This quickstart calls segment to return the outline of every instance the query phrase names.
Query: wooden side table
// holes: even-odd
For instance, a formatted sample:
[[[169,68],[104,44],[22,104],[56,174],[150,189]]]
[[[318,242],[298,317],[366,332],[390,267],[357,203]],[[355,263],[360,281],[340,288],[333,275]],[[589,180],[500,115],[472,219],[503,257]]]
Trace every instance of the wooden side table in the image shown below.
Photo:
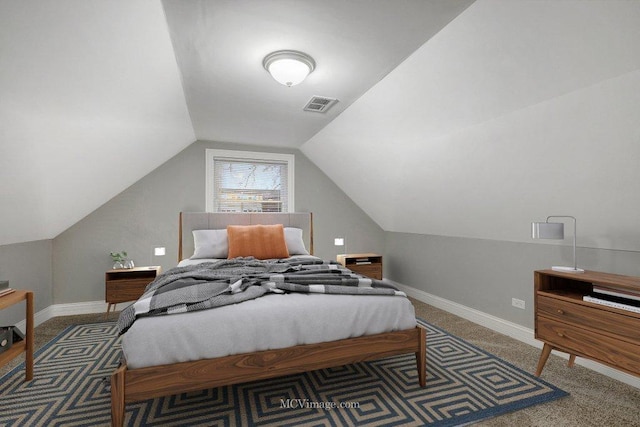
[[[108,304],[106,315],[111,311],[112,305],[115,312],[116,304],[138,299],[144,292],[146,286],[154,280],[161,271],[161,266],[151,266],[149,267],[138,267],[130,269],[120,269],[107,271],[105,274],[105,299]]]
[[[34,361],[33,355],[34,343],[34,295],[32,291],[22,290],[17,290],[0,298],[0,310],[4,309],[22,301],[26,301],[26,330],[25,339],[13,344],[12,347],[0,354],[0,366],[4,365],[25,351],[25,381],[29,381],[33,379]]]
[[[534,293],[535,338],[544,342],[535,375],[540,376],[551,351],[556,350],[570,354],[569,367],[573,366],[576,356],[587,358],[633,375],[640,376],[640,315],[635,306],[619,304],[598,297],[594,298],[594,286],[611,291],[626,292],[640,296],[640,277],[636,277],[589,271],[582,273],[569,273],[550,270],[534,271]]]
[[[358,254],[343,254],[337,256],[337,261],[345,267],[359,274],[375,279],[382,280],[382,256],[374,253],[362,253]]]

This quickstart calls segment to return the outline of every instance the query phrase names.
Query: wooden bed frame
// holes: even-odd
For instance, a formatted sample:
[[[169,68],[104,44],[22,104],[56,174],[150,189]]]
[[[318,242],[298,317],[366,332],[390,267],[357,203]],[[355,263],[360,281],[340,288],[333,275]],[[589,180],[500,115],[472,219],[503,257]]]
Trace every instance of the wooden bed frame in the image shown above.
[[[426,330],[418,326],[411,329],[321,343],[295,346],[287,348],[234,355],[212,359],[208,359],[135,369],[128,369],[126,364],[121,364],[111,376],[111,406],[112,426],[123,426],[126,403],[158,397],[264,379],[378,359],[399,354],[414,353],[416,357],[418,380],[421,387],[426,386]],[[248,223],[245,219],[238,222],[238,215],[249,218],[249,223],[276,224],[282,223],[286,226],[300,225],[300,218],[291,219],[293,214],[242,214],[180,213],[179,257],[183,254],[183,237],[190,238],[192,229],[209,228],[212,224],[221,229],[221,223],[230,220],[229,224]],[[312,217],[308,212],[308,227],[306,227],[305,242],[312,254]],[[208,223],[204,228],[203,217]]]

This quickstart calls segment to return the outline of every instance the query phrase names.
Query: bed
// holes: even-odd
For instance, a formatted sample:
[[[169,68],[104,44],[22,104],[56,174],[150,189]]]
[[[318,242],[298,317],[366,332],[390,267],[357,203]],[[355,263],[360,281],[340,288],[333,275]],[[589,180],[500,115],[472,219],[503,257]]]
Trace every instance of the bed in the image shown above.
[[[407,353],[415,354],[417,365],[417,380],[423,388],[426,382],[426,331],[418,326],[406,327],[410,324],[407,319],[395,320],[393,313],[404,310],[402,304],[411,304],[405,298],[363,295],[318,295],[298,294],[294,293],[270,294],[238,304],[232,304],[214,309],[138,319],[123,335],[123,360],[111,377],[111,403],[112,425],[123,426],[126,403],[159,397],[338,366]],[[178,257],[181,266],[213,261],[208,259],[189,260],[199,249],[194,243],[194,230],[221,230],[230,225],[280,224],[284,227],[299,230],[303,245],[313,259],[313,226],[311,213],[192,213],[180,213]],[[152,350],[153,346],[162,342],[180,340],[171,331],[181,329],[175,324],[186,320],[192,325],[246,323],[262,325],[259,333],[249,330],[243,333],[225,327],[226,339],[233,348],[219,354],[205,344],[216,340],[225,341],[225,337],[211,336],[198,340],[186,340],[163,351]],[[268,330],[268,324],[291,307],[297,307],[299,317],[304,312],[305,324],[313,324],[314,315],[322,317],[322,309],[331,303],[331,315],[320,319],[323,332],[308,338],[290,337],[288,333],[276,335]],[[253,322],[235,322],[227,320],[241,307],[253,318]],[[346,322],[351,325],[347,332],[334,325]],[[294,260],[307,264],[307,255],[301,254]],[[262,336],[270,337],[268,344],[257,343]],[[198,333],[214,333],[216,328],[205,328]],[[154,330],[163,332],[154,338]],[[289,322],[294,325],[304,322]]]

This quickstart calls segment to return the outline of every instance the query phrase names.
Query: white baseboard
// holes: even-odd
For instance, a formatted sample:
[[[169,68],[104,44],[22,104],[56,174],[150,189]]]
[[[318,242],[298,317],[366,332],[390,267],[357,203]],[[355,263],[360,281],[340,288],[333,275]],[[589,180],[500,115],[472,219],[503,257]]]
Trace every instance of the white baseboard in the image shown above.
[[[34,326],[37,326],[46,321],[54,317],[83,314],[106,312],[107,304],[103,301],[94,301],[90,302],[74,303],[60,304],[56,304],[49,306],[44,309],[39,311],[34,314]],[[26,320],[24,319],[15,325],[22,331],[26,331]]]
[[[103,301],[90,301],[92,302],[73,303],[61,304],[57,304],[53,305],[53,316],[56,317],[61,316],[85,314],[98,313],[106,313],[107,303]]]
[[[451,313],[475,323],[488,328],[535,347],[542,348],[542,342],[535,339],[533,330],[457,303],[399,283],[393,282],[400,290],[404,291],[407,295],[425,303]],[[640,389],[640,378],[634,376],[590,360],[577,357],[575,363],[632,386]],[[568,360],[567,353],[555,352],[554,353]]]

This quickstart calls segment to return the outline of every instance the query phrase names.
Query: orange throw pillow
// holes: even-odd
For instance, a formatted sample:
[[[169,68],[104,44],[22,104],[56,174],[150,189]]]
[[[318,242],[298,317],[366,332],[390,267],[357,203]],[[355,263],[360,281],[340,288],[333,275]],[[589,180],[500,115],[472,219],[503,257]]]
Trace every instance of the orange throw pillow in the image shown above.
[[[289,255],[285,240],[284,229],[282,223],[277,225],[227,226],[228,242],[229,247],[228,258],[245,257],[252,256],[258,259],[287,258]]]

